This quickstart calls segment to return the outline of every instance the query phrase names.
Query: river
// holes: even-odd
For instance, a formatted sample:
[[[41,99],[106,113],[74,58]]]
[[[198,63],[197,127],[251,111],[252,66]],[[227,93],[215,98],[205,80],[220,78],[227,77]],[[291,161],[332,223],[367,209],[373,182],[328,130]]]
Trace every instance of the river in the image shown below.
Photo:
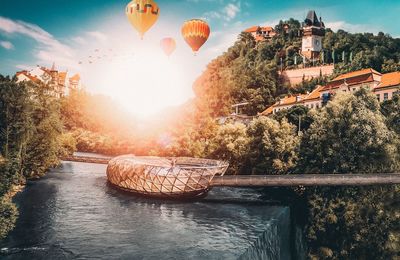
[[[258,191],[249,189],[214,188],[205,199],[190,202],[164,201],[139,197],[115,189],[107,183],[104,165],[64,162],[59,168],[51,170],[45,177],[37,181],[29,181],[25,189],[15,197],[14,201],[19,207],[20,215],[15,228],[6,239],[0,242],[0,259],[7,259],[284,259],[290,259],[290,224],[288,207],[273,206],[262,200]]]

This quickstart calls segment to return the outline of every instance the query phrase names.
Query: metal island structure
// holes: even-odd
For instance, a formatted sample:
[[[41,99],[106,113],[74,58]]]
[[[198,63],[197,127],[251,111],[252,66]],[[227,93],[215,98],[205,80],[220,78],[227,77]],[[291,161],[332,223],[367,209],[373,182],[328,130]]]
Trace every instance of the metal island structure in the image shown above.
[[[215,175],[223,176],[228,167],[228,163],[221,161],[206,159],[178,157],[180,158],[144,157],[138,157],[131,155],[126,155],[114,158],[109,161],[107,169],[107,177],[110,183],[124,190],[148,196],[170,198],[193,198],[205,196],[209,190],[211,182]]]

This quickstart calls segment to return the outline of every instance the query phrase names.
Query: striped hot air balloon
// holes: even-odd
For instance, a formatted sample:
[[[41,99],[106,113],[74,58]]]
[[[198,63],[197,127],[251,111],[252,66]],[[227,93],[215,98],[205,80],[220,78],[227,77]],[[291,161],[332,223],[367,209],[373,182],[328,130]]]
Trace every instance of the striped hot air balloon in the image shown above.
[[[176,43],[174,39],[169,37],[167,38],[165,38],[160,41],[160,45],[165,54],[169,57],[174,51],[176,48]]]
[[[132,25],[139,33],[142,39],[147,31],[155,24],[158,19],[159,13],[159,8],[157,4],[152,0],[133,0],[126,6],[126,14],[129,20]]]
[[[210,28],[208,24],[204,21],[199,19],[191,19],[193,20],[186,21],[183,25],[181,30],[183,38],[192,49],[195,54],[205,42],[206,42],[209,37],[210,33]]]

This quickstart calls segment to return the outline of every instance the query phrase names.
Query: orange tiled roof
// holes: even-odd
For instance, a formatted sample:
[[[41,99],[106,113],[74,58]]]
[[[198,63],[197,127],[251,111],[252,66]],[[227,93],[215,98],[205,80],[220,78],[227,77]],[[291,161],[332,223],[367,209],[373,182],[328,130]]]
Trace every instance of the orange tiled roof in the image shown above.
[[[309,100],[318,99],[320,98],[320,92],[323,88],[324,90],[324,86],[316,86],[318,87],[314,89],[305,99],[305,100]]]
[[[269,107],[260,114],[263,115],[268,115],[272,113],[274,108],[277,107],[289,105],[293,104],[297,102],[296,99],[297,96],[288,96],[281,99],[281,100],[277,102],[273,105]],[[299,103],[304,100],[304,99],[306,95],[297,95],[301,97],[301,101],[299,101]]]
[[[256,32],[258,30],[259,26],[253,26],[249,28],[244,31],[244,32],[253,33],[251,32]]]
[[[348,73],[344,74],[341,75],[333,79],[332,82],[355,77],[364,75],[369,74],[376,74],[380,75],[382,74],[370,68],[369,69],[365,69]]]
[[[41,67],[42,70],[48,74],[52,75],[51,74],[52,71],[50,69],[43,67]]]
[[[289,105],[297,103],[300,103],[309,95],[305,94],[302,94],[294,96],[289,96],[282,99],[275,104],[276,107],[282,106]],[[300,97],[300,101],[297,101],[297,97]]]
[[[273,113],[273,110],[275,106],[273,105],[271,105],[271,106],[267,108],[267,109],[260,113],[262,115],[268,115]]]
[[[382,75],[381,82],[377,87],[377,88],[381,88],[393,86],[396,86],[400,85],[400,73],[399,71],[397,72],[387,73]]]
[[[30,74],[26,71],[20,71],[16,73],[16,76],[21,75],[21,74],[25,76],[30,80],[34,82],[38,82],[41,80],[37,78],[37,77]]]
[[[288,96],[275,103],[275,104],[267,108],[267,109],[260,113],[262,115],[268,115],[272,113],[274,108],[277,107],[295,104],[299,104],[309,100],[320,99],[320,91],[325,87],[323,86],[316,86],[318,87],[311,92],[312,93],[306,94],[302,94],[294,96]],[[299,101],[297,101],[297,97],[301,97]]]
[[[328,90],[338,88],[343,84],[345,84],[349,86],[362,84],[372,82],[374,81],[374,74],[377,75],[382,75],[382,74],[370,68],[343,74],[335,78],[331,81],[327,83],[323,90]]]
[[[268,26],[261,27],[261,30],[264,31],[273,31],[275,30],[271,27],[269,26]]]
[[[25,70],[21,71],[16,72],[16,76],[23,74],[25,74],[23,75],[27,74],[27,71]]]
[[[261,31],[274,31],[274,29],[270,26],[253,26],[249,28],[244,31],[245,32],[250,32],[248,33],[256,32],[260,27]]]
[[[70,78],[70,80],[79,81],[80,79],[80,75],[78,74],[76,74]]]

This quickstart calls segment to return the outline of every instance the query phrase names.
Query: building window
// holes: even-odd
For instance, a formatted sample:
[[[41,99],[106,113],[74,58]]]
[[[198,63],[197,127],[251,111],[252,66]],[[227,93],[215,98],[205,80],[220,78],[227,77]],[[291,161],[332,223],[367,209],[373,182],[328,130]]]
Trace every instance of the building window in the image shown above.
[[[346,90],[343,90],[343,92],[346,92]]]
[[[377,100],[380,101],[380,94],[376,94]]]
[[[384,93],[384,101],[388,100],[388,93]]]
[[[319,104],[316,104],[316,108],[318,109],[319,108]]]
[[[311,104],[311,108],[314,108],[314,104]]]
[[[353,91],[356,91],[356,88],[353,88]]]

